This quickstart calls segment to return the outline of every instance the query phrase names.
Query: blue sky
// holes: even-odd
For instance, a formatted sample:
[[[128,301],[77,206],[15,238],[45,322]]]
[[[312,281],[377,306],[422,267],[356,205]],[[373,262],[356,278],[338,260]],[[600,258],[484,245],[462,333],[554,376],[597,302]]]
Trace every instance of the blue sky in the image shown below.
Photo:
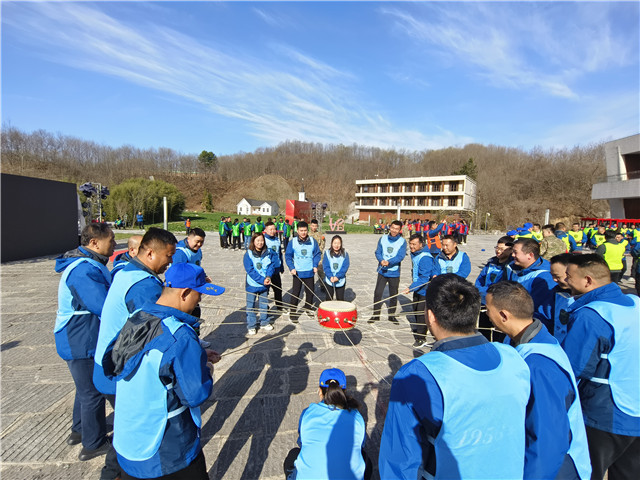
[[[434,149],[476,143],[532,148],[570,147],[632,135],[640,131],[639,2],[167,2],[2,2],[2,121],[25,131],[43,129],[115,146],[168,147],[186,153],[198,153],[204,149],[225,155],[294,140],[335,144],[356,144],[410,150]]]

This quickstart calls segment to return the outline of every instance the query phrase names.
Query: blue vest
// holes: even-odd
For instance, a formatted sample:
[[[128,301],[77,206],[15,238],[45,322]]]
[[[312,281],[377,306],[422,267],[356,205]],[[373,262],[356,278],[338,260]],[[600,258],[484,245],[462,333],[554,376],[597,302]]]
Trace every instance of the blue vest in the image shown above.
[[[159,371],[163,355],[163,351],[152,349],[146,353],[134,375],[126,379],[120,379],[117,383],[117,400],[114,418],[114,430],[113,445],[119,455],[131,461],[144,461],[152,457],[158,450],[163,439],[168,419],[178,415],[185,411],[188,407],[184,405],[170,412],[167,411],[167,391],[174,388],[174,384],[164,385],[159,376]],[[169,317],[162,320],[163,326],[169,329],[172,335],[181,327],[192,328],[173,317]],[[201,424],[200,407],[190,407],[190,412],[196,426],[200,428]],[[144,409],[140,409],[140,405],[144,405]]]
[[[360,480],[364,479],[365,464],[361,450],[366,433],[364,420],[357,410],[343,410],[321,403],[317,403],[309,406],[302,414],[299,427],[300,431],[301,450],[295,462],[295,474],[291,478],[302,480],[321,479],[339,479]]]
[[[272,258],[270,254],[265,251],[265,254],[257,258],[250,250],[246,254],[252,262],[254,268],[261,276],[266,277],[266,273],[269,266],[272,262]],[[247,274],[246,277],[247,284],[254,287],[263,288],[267,287],[262,283],[257,282]]]
[[[97,268],[102,273],[108,284],[111,284],[111,275],[107,267],[101,263],[91,258],[86,258],[82,257],[68,265],[62,274],[58,290],[58,307],[54,329],[54,335],[57,352],[62,359],[67,360],[75,359],[74,355],[81,355],[85,352],[89,357],[94,356],[95,348],[94,339],[100,324],[100,319],[90,311],[86,310],[75,310],[73,306],[73,296],[67,284],[67,280],[71,272],[83,262],[88,262]],[[80,316],[84,317],[83,323],[91,334],[84,339],[86,342],[82,348],[83,352],[73,351],[71,345],[69,345],[69,339],[65,330],[71,319]],[[88,323],[93,321],[94,325]]]
[[[601,354],[601,358],[609,361],[611,367],[608,379],[592,377],[590,381],[609,385],[615,405],[625,414],[635,417],[640,417],[640,389],[637,382],[640,377],[640,325],[640,299],[634,295],[625,295],[633,300],[634,305],[630,307],[622,306],[608,302],[596,301],[586,304],[583,308],[589,308],[597,312],[614,330],[614,346],[608,354]]]
[[[419,264],[422,258],[427,255],[431,255],[431,254],[423,251],[414,256],[412,254],[412,282],[417,282],[419,275]],[[420,295],[426,295],[426,285],[423,285],[415,291]]]
[[[341,255],[337,256],[333,256],[329,254],[329,251],[326,251],[324,255],[323,267],[325,274],[325,282],[331,286],[330,276],[337,276],[337,274],[341,269],[344,263],[346,256]],[[344,286],[346,281],[346,277],[344,277],[335,282],[335,287],[338,288]],[[329,273],[332,275],[327,275]]]
[[[186,240],[183,240],[176,245],[176,250],[182,251],[185,255],[187,259],[187,263],[194,264],[200,266],[202,258],[202,251],[200,248],[197,252],[193,252],[186,244]]]
[[[281,267],[280,254],[280,245],[281,247],[280,241],[277,236],[272,239],[265,235],[264,236],[265,242],[267,247],[275,254],[274,265],[277,271]]]
[[[380,240],[382,248],[382,253],[383,259],[388,261],[393,258],[397,256],[401,248],[406,248],[406,243],[400,235],[397,241],[389,242],[388,235],[384,235]],[[391,267],[391,266],[386,267],[386,272],[397,272],[400,268],[400,264],[395,265]]]
[[[155,278],[151,273],[140,269],[124,270],[120,271],[112,284],[104,304],[96,349],[93,380],[96,387],[102,394],[115,394],[115,381],[107,378],[104,374],[102,366],[102,360],[109,345],[117,336],[129,317],[130,313],[125,302],[125,297],[132,286],[148,277]]]
[[[301,244],[296,236],[292,241],[292,246],[294,253],[293,257],[295,270],[299,272],[304,272],[313,270],[313,259],[314,247],[316,243],[314,239],[310,237],[307,237],[311,244]]]
[[[531,287],[533,282],[536,277],[545,272],[549,272],[546,270],[540,270],[542,269],[533,270],[521,276],[517,275],[517,272],[512,269],[511,266],[507,266],[507,281],[513,281],[519,283],[529,292],[531,292]]]
[[[462,263],[463,257],[463,252],[458,252],[453,259],[449,260],[449,259],[444,258],[440,255],[437,256],[437,260],[442,274],[449,273],[457,273],[459,270]]]
[[[554,323],[553,334],[559,343],[563,341],[567,334],[567,324],[569,319],[569,315],[567,309],[575,300],[569,293],[563,292],[555,292],[554,315]]]
[[[525,414],[530,392],[530,378],[528,366],[512,347],[493,343],[501,358],[500,366],[488,371],[477,371],[440,352],[431,352],[417,358],[425,365],[436,381],[442,393],[444,408],[442,426],[436,438],[428,438],[435,448],[436,462],[436,479],[461,479],[474,478],[514,480],[523,477],[525,446]],[[421,467],[420,472],[425,479],[433,478]]]
[[[539,354],[553,361],[570,377],[575,393],[575,397],[567,413],[569,420],[571,435],[571,441],[568,452],[567,452],[572,459],[581,479],[587,479],[591,478],[591,465],[584,421],[581,408],[579,394],[572,367],[568,358],[562,349],[558,344],[532,343],[525,343],[515,347],[524,360],[531,354]]]
[[[82,257],[75,261],[65,268],[59,284],[58,295],[58,307],[54,329],[54,333],[60,332],[68,323],[73,316],[82,315],[91,315],[91,311],[85,310],[77,311],[72,307],[73,297],[66,283],[68,277],[73,270],[83,262],[89,262],[100,270],[109,285],[111,282],[111,275],[107,267],[94,259]]]

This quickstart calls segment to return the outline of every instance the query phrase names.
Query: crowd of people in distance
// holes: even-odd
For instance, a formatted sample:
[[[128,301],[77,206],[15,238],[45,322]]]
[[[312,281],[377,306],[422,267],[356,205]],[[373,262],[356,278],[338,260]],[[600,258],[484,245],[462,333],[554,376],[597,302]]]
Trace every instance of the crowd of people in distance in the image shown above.
[[[639,288],[640,225],[613,227],[526,224],[498,238],[494,252],[473,284],[468,281],[472,261],[460,247],[469,231],[433,221],[418,230],[415,223],[394,220],[378,240],[375,253],[377,268],[370,325],[380,321],[384,302],[388,320],[398,324],[398,295],[410,295],[412,346],[418,356],[400,368],[393,378],[378,455],[380,479],[589,479],[630,480],[640,478],[640,298],[622,293],[618,283],[627,270],[626,255],[634,259],[631,271]],[[106,267],[115,248],[114,232],[105,224],[93,223],[83,228],[80,246],[56,259],[56,269],[61,275],[54,335],[58,354],[66,361],[76,388],[68,445],[83,444],[78,457],[82,462],[105,454],[101,479],[208,479],[200,437],[200,407],[212,394],[214,366],[222,357],[199,335],[201,295],[221,295],[225,292],[202,269],[202,249],[207,233],[192,225],[182,241],[166,230],[155,228],[129,238],[127,251],[115,257],[111,271]],[[295,325],[303,314],[314,315],[317,287],[327,299],[344,300],[348,273],[355,270],[339,234],[326,239],[317,221],[242,220],[224,217],[220,223],[220,248],[244,251],[247,337],[273,330],[278,315]],[[370,479],[374,468],[364,449],[366,426],[357,402],[348,392],[345,371],[333,368],[322,371],[318,383],[318,403],[311,404],[300,416],[298,445],[283,459],[286,480],[329,479]],[[401,267],[406,258],[411,262],[411,283],[400,291]],[[113,438],[107,436],[105,406],[107,400],[114,409]],[[282,278],[287,267],[293,287],[284,293]],[[275,308],[268,309],[271,290]]]

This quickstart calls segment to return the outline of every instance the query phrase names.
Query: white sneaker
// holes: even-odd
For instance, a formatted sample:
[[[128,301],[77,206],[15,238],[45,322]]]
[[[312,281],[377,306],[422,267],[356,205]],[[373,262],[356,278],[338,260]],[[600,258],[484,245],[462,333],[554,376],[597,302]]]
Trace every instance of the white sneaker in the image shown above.
[[[252,329],[248,330],[247,334],[248,336],[252,336],[256,335],[257,332],[256,329]]]
[[[267,324],[266,326],[262,327],[261,326],[261,330],[267,331],[271,331],[275,329],[274,328],[272,324]]]

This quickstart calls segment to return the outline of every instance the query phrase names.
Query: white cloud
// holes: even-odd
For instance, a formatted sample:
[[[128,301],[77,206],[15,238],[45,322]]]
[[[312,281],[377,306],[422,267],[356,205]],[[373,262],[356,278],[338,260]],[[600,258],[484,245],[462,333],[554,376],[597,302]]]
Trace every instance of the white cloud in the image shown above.
[[[473,66],[476,74],[492,85],[517,89],[537,89],[553,96],[578,99],[578,95],[571,85],[573,80],[588,72],[601,71],[610,67],[630,65],[638,62],[637,40],[638,32],[637,26],[626,32],[613,31],[609,5],[574,2],[559,4],[543,2],[521,2],[516,4],[475,2],[461,3],[418,4],[410,13],[408,9],[382,7],[379,11],[395,21],[394,25],[401,33],[413,38],[448,65],[460,63]],[[638,9],[630,4],[631,13]],[[625,12],[615,12],[619,16]]]
[[[98,7],[69,2],[52,4],[45,3],[14,5],[10,12],[3,8],[3,25],[17,31],[15,37],[31,44],[51,61],[114,76],[136,84],[186,98],[216,114],[245,121],[251,134],[272,144],[291,139],[328,143],[356,143],[375,146],[413,149],[436,148],[463,143],[473,140],[433,126],[434,135],[412,130],[397,129],[379,112],[361,107],[358,98],[360,94],[352,87],[355,79],[351,73],[341,71],[293,48],[280,44],[271,46],[277,59],[267,61],[226,45],[203,44],[194,38],[177,31],[143,21],[128,24],[105,13]]]

